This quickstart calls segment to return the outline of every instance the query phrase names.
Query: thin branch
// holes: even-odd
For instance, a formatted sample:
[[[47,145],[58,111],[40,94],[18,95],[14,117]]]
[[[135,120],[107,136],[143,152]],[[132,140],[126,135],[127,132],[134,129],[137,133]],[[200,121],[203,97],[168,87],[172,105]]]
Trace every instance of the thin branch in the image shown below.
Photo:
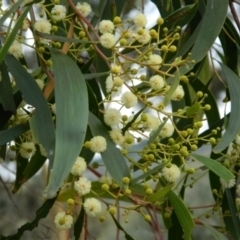
[[[233,0],[229,0],[229,4],[231,11],[232,14],[237,26],[239,31],[240,31],[240,22],[238,16],[238,15],[235,8],[233,3],[234,1]]]

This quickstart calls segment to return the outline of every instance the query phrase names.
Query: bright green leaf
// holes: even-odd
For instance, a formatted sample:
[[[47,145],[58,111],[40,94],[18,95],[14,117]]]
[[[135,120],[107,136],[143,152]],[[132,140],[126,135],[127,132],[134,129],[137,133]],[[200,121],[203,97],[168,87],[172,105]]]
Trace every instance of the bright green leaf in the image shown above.
[[[149,197],[148,196],[147,201],[152,202],[158,201],[162,198],[167,195],[174,185],[173,183],[171,184],[170,184],[162,188],[153,194]]]
[[[225,167],[215,160],[212,159],[207,157],[195,154],[191,154],[191,156],[200,162],[205,166],[216,174],[221,178],[226,181],[228,181],[234,178],[234,175]]]
[[[86,84],[83,76],[80,70],[71,58],[54,49],[50,49],[53,65],[55,85],[55,92],[56,114],[57,118],[56,123],[56,138],[54,162],[50,177],[47,194],[48,197],[53,197],[69,173],[81,150],[85,137],[87,127],[88,113],[88,97]]]
[[[179,221],[181,225],[184,232],[185,240],[191,240],[191,234],[194,227],[194,223],[191,215],[189,211],[183,201],[172,191],[171,190],[168,194],[168,197],[174,210]]]

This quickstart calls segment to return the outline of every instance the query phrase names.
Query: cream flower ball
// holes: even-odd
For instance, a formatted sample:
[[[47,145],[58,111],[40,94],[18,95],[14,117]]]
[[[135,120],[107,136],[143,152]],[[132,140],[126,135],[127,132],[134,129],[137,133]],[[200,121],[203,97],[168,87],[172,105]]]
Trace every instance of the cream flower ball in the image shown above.
[[[162,58],[161,56],[156,54],[152,54],[151,56],[150,54],[149,60],[147,62],[151,68],[156,69],[154,70],[158,70],[162,62]]]
[[[80,177],[78,181],[75,181],[74,185],[74,189],[79,193],[77,194],[84,195],[90,192],[91,188],[91,180],[90,182],[87,178],[83,177]]]
[[[108,49],[112,48],[116,43],[116,39],[114,35],[110,33],[104,33],[100,38],[100,44],[104,47]]]
[[[105,151],[107,147],[107,143],[104,137],[100,136],[97,136],[93,137],[90,141],[90,147],[91,151],[98,153],[103,152]]]
[[[90,216],[95,217],[101,213],[102,209],[101,203],[95,198],[87,198],[84,203],[83,206],[86,213],[86,214]]]
[[[160,90],[164,87],[165,83],[163,78],[159,75],[155,75],[151,77],[149,81],[150,85],[153,90]]]
[[[35,154],[36,150],[35,144],[32,142],[23,142],[20,146],[19,153],[21,156],[22,157],[28,159],[30,158]]]
[[[53,20],[58,21],[60,21],[66,17],[66,7],[62,5],[56,5],[52,8],[51,12]]]
[[[232,179],[227,181],[221,178],[220,177],[220,181],[224,189],[225,188],[233,188],[231,187],[235,186],[236,182],[236,179],[234,178]]]
[[[82,175],[82,173],[86,170],[87,166],[87,165],[84,158],[80,157],[77,157],[77,158],[71,170],[71,172],[74,176],[78,176]]]
[[[109,108],[111,109],[106,109],[105,112],[104,117],[104,121],[107,125],[113,127],[111,126],[115,126],[119,124],[121,120],[121,115],[120,111],[116,110],[118,109]]]
[[[138,34],[137,33],[136,38],[139,43],[146,44],[150,41],[151,37],[149,33],[149,30],[145,29],[142,29],[141,34]]]
[[[58,212],[56,216],[55,217],[54,221],[55,225],[58,229],[70,229],[73,223],[73,218],[71,215],[67,215],[65,212]]]
[[[177,165],[173,164],[172,163],[171,167],[164,167],[162,170],[162,176],[169,182],[174,182],[180,177],[181,173],[181,172]]]
[[[51,24],[47,19],[41,19],[37,21],[36,21],[34,25],[34,29],[40,32],[45,33],[50,33],[52,25]]]
[[[180,100],[184,97],[185,93],[182,86],[180,85],[178,85],[178,86],[171,97],[171,100],[178,101]]]
[[[126,108],[130,108],[136,106],[138,102],[138,100],[136,96],[131,92],[125,92],[121,97],[121,102]]]
[[[120,145],[122,144],[124,140],[124,136],[122,135],[121,130],[117,129],[114,129],[109,132],[111,138],[114,142],[115,144]]]
[[[145,114],[147,115],[147,120],[143,123],[143,127],[147,130],[149,130],[156,131],[160,125],[161,123],[160,119],[157,117],[151,114],[147,114],[149,113]]]
[[[89,16],[92,11],[91,5],[86,2],[80,3],[79,1],[76,6],[76,7],[81,14],[83,14],[84,18],[85,17]]]
[[[10,47],[8,51],[8,52],[14,56],[16,59],[17,57],[17,59],[22,57],[22,44],[20,43],[16,40],[14,40],[14,41]]]
[[[134,17],[134,22],[136,26],[141,27],[145,27],[147,23],[147,18],[145,14],[140,13],[138,14]]]
[[[109,20],[102,20],[99,24],[99,30],[102,34],[107,33],[111,33],[113,32],[115,27],[114,26],[113,22]]]
[[[165,124],[159,134],[162,138],[168,137],[172,136],[172,135],[174,131],[174,126],[170,123],[165,123]]]

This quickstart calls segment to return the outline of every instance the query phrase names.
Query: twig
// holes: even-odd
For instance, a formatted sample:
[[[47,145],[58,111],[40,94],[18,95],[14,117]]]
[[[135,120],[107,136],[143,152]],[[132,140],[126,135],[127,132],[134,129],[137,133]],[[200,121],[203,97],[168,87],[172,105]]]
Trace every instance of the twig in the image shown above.
[[[240,23],[237,12],[236,11],[233,3],[234,1],[233,0],[229,0],[229,4],[231,11],[232,14],[238,28],[239,31],[240,29]]]

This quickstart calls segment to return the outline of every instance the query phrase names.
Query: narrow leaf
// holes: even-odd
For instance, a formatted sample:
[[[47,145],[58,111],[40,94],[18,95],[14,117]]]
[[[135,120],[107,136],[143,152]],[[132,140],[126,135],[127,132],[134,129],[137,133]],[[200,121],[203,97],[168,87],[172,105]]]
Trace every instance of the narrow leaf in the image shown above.
[[[191,240],[191,233],[194,227],[194,223],[191,215],[189,211],[183,201],[172,191],[171,191],[168,193],[168,197],[174,210],[179,221],[181,225],[184,232],[185,240]]]
[[[16,109],[13,96],[12,87],[10,81],[10,79],[5,62],[2,62],[0,66],[1,75],[0,88],[0,99],[2,103],[3,107],[5,111],[10,111],[14,113],[16,113]]]
[[[47,194],[50,199],[55,194],[70,171],[75,161],[81,150],[85,137],[87,127],[88,113],[88,97],[86,84],[83,76],[80,70],[71,58],[54,49],[50,49],[52,58],[55,84],[56,119],[56,140],[54,162],[50,177]]]
[[[220,232],[218,231],[213,227],[207,223],[206,223],[202,221],[201,222],[209,231],[215,240],[227,240],[228,238]]]
[[[37,84],[35,80],[24,68],[19,61],[14,58],[13,56],[7,55],[5,59],[10,71],[13,76],[18,87],[22,93],[26,102],[31,105],[35,108],[33,115],[30,119],[30,123],[31,129],[35,138],[34,140],[38,143],[42,144],[45,149],[46,149],[48,157],[51,161],[53,160],[55,139],[55,132],[51,114],[50,110],[42,92]]]
[[[75,239],[79,239],[82,231],[84,220],[84,218],[85,212],[83,207],[81,207],[81,210],[77,219],[74,225],[74,235]]]
[[[224,64],[220,64],[223,73],[227,82],[229,91],[230,92],[231,102],[231,113],[229,119],[229,120],[226,131],[223,136],[219,143],[214,147],[213,152],[218,153],[225,149],[235,138],[240,128],[240,113],[239,109],[240,103],[240,78],[229,68],[225,65]]]
[[[11,8],[7,10],[4,14],[4,15],[1,16],[0,21],[0,26],[2,26],[4,22],[5,22],[7,18],[9,18],[11,14],[16,12],[16,11],[21,5],[25,0],[20,0],[16,2],[10,7]]]
[[[162,122],[164,123],[161,123],[157,130],[153,132],[153,133],[150,137],[148,141],[148,145],[149,144],[153,143],[158,136],[164,126],[167,121],[167,119]]]
[[[162,198],[167,195],[174,185],[173,183],[171,184],[170,184],[157,191],[157,192],[153,194],[149,197],[148,196],[147,201],[152,202],[158,201]]]
[[[101,122],[91,113],[89,113],[89,123],[91,131],[94,137],[95,136],[101,136],[105,138],[107,142],[107,147],[106,151],[102,152],[101,155],[106,167],[108,171],[119,186],[122,186],[122,178],[125,177],[129,177],[130,175],[128,167],[125,159],[118,148],[115,145],[112,140],[111,140],[107,131],[103,126]]]
[[[26,17],[29,11],[30,7],[31,6],[29,6],[25,8],[16,22],[11,32],[8,37],[7,37],[5,42],[0,51],[0,62],[1,64],[6,55],[11,45],[15,39],[17,33],[22,25],[22,24]]]
[[[225,167],[215,160],[212,159],[207,157],[195,154],[191,154],[191,156],[200,162],[205,166],[216,174],[221,178],[225,180],[226,181],[228,181],[234,178],[234,175]]]
[[[113,215],[110,216],[113,218],[113,219],[118,229],[125,233],[125,239],[128,240],[133,240],[135,239],[131,237],[123,228]]]
[[[29,124],[27,123],[23,124],[20,124],[11,128],[1,131],[0,132],[0,146],[5,144],[20,136],[22,134],[29,130]]]

